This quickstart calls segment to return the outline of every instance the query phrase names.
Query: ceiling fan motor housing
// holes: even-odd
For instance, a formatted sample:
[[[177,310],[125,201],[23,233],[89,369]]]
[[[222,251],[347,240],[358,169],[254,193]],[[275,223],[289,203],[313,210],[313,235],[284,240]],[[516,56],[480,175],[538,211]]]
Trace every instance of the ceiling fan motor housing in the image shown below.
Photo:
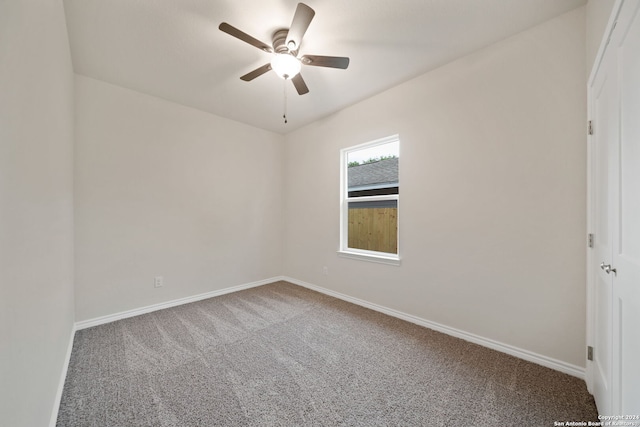
[[[295,56],[297,53],[297,49],[291,50],[289,48],[286,44],[286,40],[288,33],[288,29],[281,29],[274,32],[272,40],[273,42],[273,46],[274,52],[279,53],[290,53]]]

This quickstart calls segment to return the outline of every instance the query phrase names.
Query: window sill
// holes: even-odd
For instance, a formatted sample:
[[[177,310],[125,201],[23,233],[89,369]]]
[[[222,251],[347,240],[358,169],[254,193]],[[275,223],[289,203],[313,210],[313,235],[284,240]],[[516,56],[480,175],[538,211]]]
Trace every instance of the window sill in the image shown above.
[[[341,250],[337,252],[338,256],[352,259],[383,264],[389,265],[400,266],[401,262],[400,257],[393,255],[389,255],[389,256],[348,251]]]

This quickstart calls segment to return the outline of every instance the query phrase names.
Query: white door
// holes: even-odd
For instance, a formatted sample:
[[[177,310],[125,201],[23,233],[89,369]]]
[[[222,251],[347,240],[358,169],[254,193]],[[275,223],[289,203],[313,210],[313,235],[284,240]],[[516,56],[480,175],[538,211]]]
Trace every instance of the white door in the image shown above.
[[[616,270],[613,274],[613,330],[612,413],[624,415],[640,415],[640,0],[627,0],[622,7],[610,44],[617,52],[617,60],[620,89],[620,136],[613,152],[616,160],[613,177],[615,206],[614,205],[612,267]]]
[[[595,234],[593,251],[589,257],[589,345],[593,346],[593,361],[588,367],[588,380],[600,414],[615,415],[640,415],[640,0],[626,0],[615,3],[619,6],[614,11],[615,21],[599,68],[590,84],[590,111],[595,128],[590,147],[590,231]],[[627,420],[637,425],[639,420]]]
[[[612,310],[611,306],[613,298],[612,277],[603,267],[611,264],[612,240],[613,199],[612,194],[613,186],[609,178],[613,166],[614,156],[612,152],[618,135],[617,80],[615,61],[603,62],[592,87],[592,119],[594,126],[591,149],[592,153],[592,189],[593,215],[594,253],[591,259],[592,306],[593,356],[593,393],[600,414],[611,414],[612,336]]]

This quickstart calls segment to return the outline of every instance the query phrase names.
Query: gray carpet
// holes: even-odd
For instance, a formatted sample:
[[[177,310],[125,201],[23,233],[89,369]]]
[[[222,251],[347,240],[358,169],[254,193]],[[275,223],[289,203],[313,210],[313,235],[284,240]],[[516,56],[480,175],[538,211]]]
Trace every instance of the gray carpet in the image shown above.
[[[582,380],[285,282],[276,283],[82,330],[77,332],[58,416],[57,426],[338,426],[553,426],[555,421],[597,421],[596,407]]]

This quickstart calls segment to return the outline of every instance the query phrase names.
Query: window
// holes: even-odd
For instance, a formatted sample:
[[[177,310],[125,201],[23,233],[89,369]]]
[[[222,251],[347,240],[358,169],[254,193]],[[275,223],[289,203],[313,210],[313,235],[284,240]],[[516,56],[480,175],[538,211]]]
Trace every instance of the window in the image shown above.
[[[399,178],[399,137],[396,135],[341,150],[341,241],[339,254],[348,257],[391,264],[399,265],[398,236]]]

